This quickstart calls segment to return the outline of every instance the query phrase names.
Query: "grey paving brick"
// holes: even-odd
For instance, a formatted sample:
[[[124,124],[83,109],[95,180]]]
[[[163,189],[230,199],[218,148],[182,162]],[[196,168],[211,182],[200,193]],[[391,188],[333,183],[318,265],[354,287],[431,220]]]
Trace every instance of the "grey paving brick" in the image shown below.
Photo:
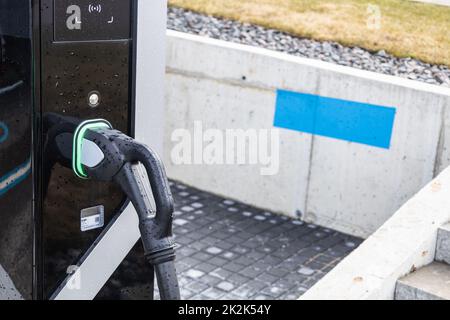
[[[180,253],[184,256],[188,256],[192,255],[197,252],[196,250],[188,247],[183,247],[179,249],[177,249],[177,257],[181,256],[180,255]]]
[[[313,278],[308,278],[308,279],[303,282],[302,281],[302,286],[303,286],[308,289],[310,289],[313,285],[317,283],[318,280],[317,280]]]
[[[210,299],[206,296],[201,294],[199,294],[194,296],[189,300],[198,301],[206,301]]]
[[[251,250],[248,248],[244,246],[236,245],[238,246],[236,246],[231,250],[234,252],[238,254],[243,255],[249,253]],[[240,241],[239,243],[241,243]]]
[[[210,274],[208,274],[199,278],[198,281],[199,281],[210,286],[214,286],[219,283],[223,281],[222,279],[214,276]]]
[[[176,269],[178,272],[182,272],[191,268],[190,267],[189,265],[182,262],[177,262],[176,265]]]
[[[212,247],[207,248],[205,251],[212,255],[216,255],[222,253],[223,251],[223,249],[216,247],[212,246]]]
[[[297,262],[296,260],[292,260],[286,259],[282,264],[283,268],[284,268],[290,271],[297,270],[302,264],[302,262]]]
[[[302,296],[307,290],[306,288],[301,287],[297,287],[293,289],[281,296],[279,299],[284,300],[296,300]]]
[[[215,232],[210,234],[214,234],[214,237],[217,239],[221,240],[225,240],[230,236],[227,233],[223,232]],[[217,228],[213,228],[209,230],[217,231]]]
[[[251,278],[255,278],[259,275],[265,272],[265,269],[253,266],[250,266],[238,272],[242,275]]]
[[[291,282],[297,285],[299,285],[311,278],[310,276],[305,276],[295,272],[294,272],[285,276],[283,279]]]
[[[231,272],[222,268],[218,268],[210,273],[210,275],[217,277],[223,280],[224,280],[230,277],[233,273],[234,272]]]
[[[334,269],[334,267],[338,264],[333,264],[329,265],[322,270],[324,273],[327,273]]]
[[[340,252],[333,250],[335,249],[330,248],[326,250],[325,253],[331,256],[338,258],[347,255],[344,253]]]
[[[210,287],[206,284],[205,284],[198,281],[194,281],[196,282],[192,282],[187,285],[186,286],[185,288],[198,294],[209,288]]]
[[[315,261],[317,261],[327,265],[335,261],[337,259],[334,257],[323,254],[321,254],[315,258]],[[304,262],[303,260],[302,264]]]
[[[251,259],[246,257],[247,256],[242,256],[237,259],[236,258],[236,262],[242,265],[247,266],[248,266],[254,263],[254,260]]]
[[[238,254],[235,253],[230,251],[228,251],[221,254],[221,257],[228,259],[228,260],[232,260],[236,258],[237,256],[238,258]]]
[[[315,270],[308,267],[304,267],[306,266],[302,267],[298,270],[298,274],[299,273],[304,276],[312,276],[314,275],[316,271]]]
[[[291,255],[292,257],[292,253],[284,250],[278,250],[273,253],[274,256],[282,259],[288,259]]]
[[[278,299],[283,300],[295,300],[299,299],[301,295],[296,293],[287,293],[283,295]]]
[[[236,286],[236,285],[230,282],[226,281],[223,281],[218,284],[217,285],[216,287],[226,292],[230,292],[237,287]]]
[[[254,264],[256,264],[262,266],[261,263],[265,264],[265,265],[273,267],[274,266],[276,266],[283,262],[283,259],[276,257],[272,255],[268,255],[264,257],[264,258]]]
[[[186,228],[180,227],[179,229],[178,227],[177,234],[178,235],[182,235],[187,234],[191,231],[190,230]]]
[[[194,241],[188,246],[196,250],[200,251],[211,245],[211,243],[207,243],[200,241]]]
[[[195,268],[198,270],[202,271],[206,273],[210,273],[211,272],[217,268],[217,266],[206,262],[201,262],[203,263],[199,263]]]
[[[259,291],[267,287],[268,285],[265,283],[261,281],[257,280],[252,280],[246,283],[247,286],[256,290]]]
[[[272,284],[273,285],[266,287],[263,291],[262,289],[261,294],[266,295],[273,298],[274,299],[279,298],[281,295],[286,293],[287,291],[286,289],[279,287],[275,286]]]
[[[229,262],[223,266],[223,268],[234,273],[236,273],[244,269],[246,267],[242,265],[234,262]]]
[[[231,293],[227,294],[226,294],[219,299],[222,300],[232,300],[236,301],[243,300],[243,298],[239,296],[235,295]]]
[[[307,249],[303,249],[298,252],[299,255],[306,258],[311,259],[319,255],[316,251],[310,248],[305,248]]]
[[[316,259],[314,259],[309,261],[304,265],[312,269],[317,270],[321,270],[325,268],[326,266],[326,264],[316,261]]]
[[[255,278],[258,280],[266,283],[271,284],[278,280],[279,278],[275,276],[268,273],[263,273],[259,275]]]
[[[195,293],[192,291],[184,287],[181,287],[180,289],[180,293],[181,297],[183,300],[187,300],[193,297]]]
[[[326,274],[325,272],[319,271],[317,272],[316,273],[312,279],[317,282],[323,278]]]
[[[190,237],[188,238],[195,240],[193,241],[198,240],[205,238],[205,235],[197,232],[190,232],[190,233],[186,235],[186,237]]]
[[[228,237],[227,241],[230,243],[237,245],[242,243],[243,241],[244,240],[238,237],[228,235]],[[248,248],[247,250],[249,250]]]
[[[213,257],[215,258],[210,259],[208,262],[217,266],[222,266],[227,263],[228,263],[228,260],[218,257]]]
[[[180,288],[186,287],[185,286],[193,281],[192,278],[190,278],[186,276],[181,276],[183,277],[179,277],[179,280],[178,278]]]
[[[197,279],[201,277],[205,274],[205,272],[195,269],[188,269],[184,274],[189,277],[193,279]]]
[[[273,284],[274,287],[278,287],[282,289],[287,291],[291,289],[295,286],[296,286],[296,283],[288,280],[289,279],[283,278],[282,278],[274,283]]]
[[[450,224],[445,225],[439,229],[438,234],[437,244],[436,255],[436,261],[443,262],[449,264],[450,264]]]
[[[229,276],[227,280],[233,283],[237,286],[243,285],[244,284],[250,280],[251,278],[246,277],[238,273],[233,273],[233,274]]]
[[[251,287],[246,284],[243,285],[232,291],[232,295],[233,294],[243,299],[247,299],[259,293],[258,292],[258,291]]]
[[[245,256],[252,259],[255,261],[257,261],[263,258],[264,256],[265,258],[265,254],[259,252],[253,251],[249,253]]]
[[[215,246],[220,248],[224,250],[228,250],[235,246],[236,245],[223,241],[218,241],[215,245]]]
[[[202,252],[198,252],[194,254],[191,256],[195,259],[202,261],[206,261],[210,260],[213,256],[209,254]]]
[[[194,259],[190,257],[185,257],[185,258],[178,260],[181,262],[187,265],[192,268],[193,267],[200,263],[201,261]]]
[[[236,236],[243,240],[245,242],[250,239],[254,236],[254,234],[246,231],[241,231],[237,233]]]
[[[204,291],[202,294],[204,296],[208,299],[211,300],[219,299],[221,297],[226,293],[221,290],[217,289],[213,287]]]
[[[186,237],[178,237],[176,241],[179,244],[186,245],[190,244],[195,241],[190,238]]]
[[[269,296],[261,294],[258,294],[254,296],[253,295],[252,300],[260,301],[271,300],[273,299],[273,298]]]
[[[268,273],[275,276],[279,278],[281,278],[285,276],[290,273],[288,269],[281,267],[276,267],[268,270]]]

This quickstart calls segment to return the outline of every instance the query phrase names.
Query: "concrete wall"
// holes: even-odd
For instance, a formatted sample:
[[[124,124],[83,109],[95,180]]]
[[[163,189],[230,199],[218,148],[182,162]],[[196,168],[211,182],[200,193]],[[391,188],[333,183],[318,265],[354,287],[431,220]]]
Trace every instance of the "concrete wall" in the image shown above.
[[[358,236],[366,237],[375,231],[402,205],[444,168],[450,164],[449,148],[450,140],[450,90],[421,83],[335,65],[319,61],[299,58],[271,51],[208,39],[169,31],[167,56],[165,160],[170,177],[200,188],[259,207],[292,216]],[[261,176],[259,166],[235,165],[210,166],[202,165],[173,165],[170,156],[172,147],[171,134],[177,128],[192,128],[194,121],[201,120],[205,128],[229,129],[230,128],[273,128],[277,88],[281,89],[379,105],[394,106],[397,111],[390,150],[282,129],[280,133],[280,170],[276,176]]]
[[[440,175],[403,206],[396,214],[320,281],[301,297],[302,300],[371,300],[376,299],[393,300],[397,280],[413,271],[431,263],[435,256],[438,228],[450,220],[450,167]]]

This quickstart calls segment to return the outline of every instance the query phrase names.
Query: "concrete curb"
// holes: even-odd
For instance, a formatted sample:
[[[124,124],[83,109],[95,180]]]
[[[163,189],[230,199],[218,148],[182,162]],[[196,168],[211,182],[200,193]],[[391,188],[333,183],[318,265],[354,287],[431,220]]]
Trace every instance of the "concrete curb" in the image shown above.
[[[301,300],[358,300],[383,299],[390,300],[394,299],[395,286],[398,279],[417,269],[429,264],[434,260],[438,228],[450,220],[450,167],[440,175],[409,201],[390,219],[378,230],[303,296]]]

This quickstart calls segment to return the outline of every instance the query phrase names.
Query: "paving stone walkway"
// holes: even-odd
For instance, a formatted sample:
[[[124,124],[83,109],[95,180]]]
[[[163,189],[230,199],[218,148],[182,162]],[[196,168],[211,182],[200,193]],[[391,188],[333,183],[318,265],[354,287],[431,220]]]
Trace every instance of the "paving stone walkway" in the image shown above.
[[[296,299],[334,267],[340,261],[360,244],[362,240],[331,230],[284,217],[210,194],[172,181],[172,188],[176,204],[174,227],[175,239],[178,245],[177,262],[182,299],[230,299],[235,300],[250,299],[254,300],[275,299]],[[141,245],[137,245],[117,271],[99,295],[98,299],[143,299],[148,298],[147,266],[144,261]]]

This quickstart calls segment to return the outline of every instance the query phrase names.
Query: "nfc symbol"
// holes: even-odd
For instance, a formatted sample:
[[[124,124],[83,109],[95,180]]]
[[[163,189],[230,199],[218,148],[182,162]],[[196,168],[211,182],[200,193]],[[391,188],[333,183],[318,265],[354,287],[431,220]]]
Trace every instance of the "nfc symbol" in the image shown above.
[[[102,11],[102,6],[101,4],[95,5],[90,4],[88,8],[89,13],[98,12],[96,13],[101,13]]]

